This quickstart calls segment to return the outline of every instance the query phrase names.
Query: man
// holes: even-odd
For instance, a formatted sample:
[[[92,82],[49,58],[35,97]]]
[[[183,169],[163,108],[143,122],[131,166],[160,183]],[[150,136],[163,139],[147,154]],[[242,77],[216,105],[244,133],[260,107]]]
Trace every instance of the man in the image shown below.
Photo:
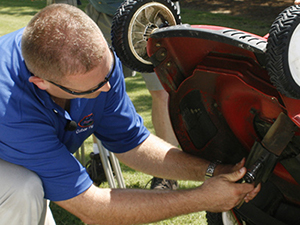
[[[155,73],[142,73],[146,86],[152,98],[152,121],[156,135],[171,144],[175,146],[179,145],[170,121],[168,107],[168,101],[169,95],[164,89]],[[94,21],[99,27],[107,43],[111,45],[111,28],[114,15],[117,9],[124,0],[105,0],[101,1],[95,0],[89,0],[90,3],[87,5],[85,11]],[[178,189],[178,182],[173,180],[163,179],[165,178],[152,177],[150,189]],[[100,161],[99,150],[94,137],[93,150],[94,154],[89,162],[96,160]],[[56,0],[50,1],[48,0],[48,4],[61,3],[69,4],[74,6],[78,5],[76,0]],[[122,64],[124,77],[128,77],[135,76],[135,72]],[[99,184],[103,174],[94,174],[91,172],[97,170],[90,170],[90,175],[95,180],[99,180],[95,183]],[[180,9],[178,1],[174,1],[179,13]],[[103,166],[100,164],[95,162],[95,165]],[[104,169],[99,168],[99,172]]]
[[[32,18],[27,27],[0,38],[0,119],[0,177],[1,181],[0,198],[0,217],[3,224],[21,224],[25,225],[44,224],[55,224],[47,208],[47,202],[44,198],[52,201],[75,215],[87,224],[136,224],[147,223],[185,214],[204,210],[217,212],[229,210],[243,200],[247,202],[255,197],[260,188],[249,184],[234,183],[242,178],[247,170],[243,167],[244,160],[236,165],[218,165],[215,169],[214,175],[232,172],[209,179],[196,189],[174,191],[119,189],[99,188],[93,185],[86,171],[72,154],[90,134],[94,133],[108,150],[115,152],[120,161],[137,170],[157,176],[173,179],[196,180],[203,180],[209,162],[183,152],[151,134],[146,129],[141,118],[136,112],[126,93],[120,61],[109,48],[97,25],[83,12],[75,7],[63,4],[54,4],[45,8]]]

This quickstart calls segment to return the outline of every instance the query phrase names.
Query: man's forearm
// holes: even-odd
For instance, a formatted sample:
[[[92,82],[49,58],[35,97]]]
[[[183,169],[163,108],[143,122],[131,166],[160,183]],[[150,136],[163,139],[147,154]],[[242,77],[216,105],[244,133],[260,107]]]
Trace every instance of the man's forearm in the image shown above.
[[[227,167],[224,164],[217,167],[216,174],[232,170],[236,172],[233,173],[220,175],[212,178],[206,181],[199,187],[194,189],[174,191],[166,190],[115,189],[104,189],[93,186],[83,193],[71,199],[63,201],[57,202],[57,204],[74,214],[86,223],[91,224],[139,224],[148,223],[199,211],[204,211],[219,212],[228,210],[232,208],[245,198],[246,202],[250,200],[258,193],[259,189],[254,189],[253,185],[247,184],[237,184],[235,182],[241,179],[246,172],[245,168],[241,169],[243,162],[240,165]],[[188,180],[203,180],[209,162],[194,156],[188,154],[166,143],[162,140],[152,135],[150,135],[143,143],[131,151],[121,154],[116,154],[120,160],[134,169],[157,176],[173,179]]]
[[[171,190],[152,190],[130,189],[104,189],[98,188],[92,185],[87,191],[69,200],[61,201],[56,203],[78,217],[86,223],[91,224],[120,224],[118,225],[148,223],[198,211],[206,211],[217,212],[226,211],[237,205],[247,194],[254,197],[259,190],[255,190],[251,184],[240,184],[234,183],[238,180],[245,174],[246,170],[245,168],[234,173],[215,177],[208,180],[199,187],[194,189],[173,191]]]
[[[157,177],[161,177],[170,179],[181,180],[204,180],[205,172],[209,163],[209,162],[203,159],[190,155],[167,143],[154,135],[150,135],[143,143],[134,149],[128,152],[121,154],[116,154],[120,161],[124,163],[130,167],[137,170]]]
[[[112,225],[119,224],[117,225],[128,224],[140,224],[153,222],[184,214],[193,212],[196,210],[201,211],[200,203],[198,208],[195,203],[190,200],[195,198],[189,198],[189,200],[185,200],[185,193],[190,196],[193,191],[162,191],[127,189],[101,189],[94,187],[91,190],[76,197],[76,200],[72,199],[67,201],[57,202],[57,204],[66,209],[78,217],[87,224],[103,224],[107,225],[112,224]],[[78,204],[82,206],[82,208],[78,208]],[[90,201],[92,197],[94,200]]]

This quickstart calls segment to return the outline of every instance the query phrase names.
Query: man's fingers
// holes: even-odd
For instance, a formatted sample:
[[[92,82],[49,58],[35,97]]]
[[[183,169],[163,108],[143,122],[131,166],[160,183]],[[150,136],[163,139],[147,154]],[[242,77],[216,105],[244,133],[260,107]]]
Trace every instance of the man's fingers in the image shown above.
[[[258,184],[254,189],[245,196],[245,202],[249,202],[251,200],[257,195],[261,188],[261,184]]]
[[[222,175],[225,177],[230,181],[232,182],[236,182],[241,179],[242,179],[244,175],[245,175],[247,170],[245,169],[247,168],[243,167],[238,170],[232,173]]]

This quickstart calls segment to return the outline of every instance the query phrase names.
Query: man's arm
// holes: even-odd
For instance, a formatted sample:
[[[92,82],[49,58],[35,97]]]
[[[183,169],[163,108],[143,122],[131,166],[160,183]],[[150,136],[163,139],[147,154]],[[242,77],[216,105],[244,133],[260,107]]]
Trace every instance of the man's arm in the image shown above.
[[[87,191],[71,199],[57,202],[56,203],[78,217],[84,222],[90,224],[117,224],[121,225],[130,224],[142,224],[161,220],[181,215],[205,210],[215,212],[227,211],[237,205],[244,197],[248,193],[253,190],[253,186],[249,184],[238,184],[234,182],[240,179],[246,172],[245,167],[242,170],[229,174],[217,176],[207,180],[204,184],[199,187],[194,189],[173,191],[159,190],[127,189],[102,189],[92,185]]]
[[[194,189],[174,191],[158,190],[124,189],[103,189],[92,186],[85,192],[71,199],[63,201],[55,202],[59,205],[72,213],[88,224],[137,224],[148,223],[190,213],[207,210],[205,211],[217,212],[226,211],[232,208],[245,198],[246,202],[253,198],[258,193],[258,188],[254,189],[253,185],[247,184],[238,184],[234,182],[241,179],[246,172],[245,167],[230,174],[219,175],[208,180],[201,186]],[[118,154],[119,159],[136,169],[155,175],[179,179],[202,180],[208,163],[207,161],[189,155],[164,142],[151,134],[143,143],[134,149],[126,153]],[[241,167],[241,165],[237,165],[236,167]]]
[[[199,157],[196,157],[190,154],[186,153],[171,145],[167,143],[161,139],[151,134],[143,143],[132,150],[125,153],[119,154],[115,154],[121,162],[136,170],[158,177],[177,180],[186,180],[203,181],[204,179],[206,170],[210,162]],[[242,167],[244,162],[234,165],[217,165],[214,175],[232,172],[238,170]]]

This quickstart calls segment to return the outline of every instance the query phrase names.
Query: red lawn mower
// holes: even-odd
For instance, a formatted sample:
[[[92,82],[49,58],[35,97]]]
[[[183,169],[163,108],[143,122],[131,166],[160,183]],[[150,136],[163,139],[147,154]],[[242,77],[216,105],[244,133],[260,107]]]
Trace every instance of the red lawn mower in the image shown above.
[[[145,72],[155,71],[165,89],[169,94],[169,108],[172,125],[183,151],[213,161],[219,160],[223,163],[238,163],[243,157],[247,157],[246,166],[248,170],[243,182],[262,183],[262,189],[255,199],[248,203],[224,213],[207,213],[207,221],[209,225],[249,224],[254,225],[300,224],[300,74],[300,6],[292,6],[281,12],[272,25],[268,37],[263,37],[239,30],[217,26],[181,24],[181,19],[173,2],[169,0],[127,0],[120,7],[115,15],[112,30],[112,43],[119,57],[125,65],[136,71]]]

